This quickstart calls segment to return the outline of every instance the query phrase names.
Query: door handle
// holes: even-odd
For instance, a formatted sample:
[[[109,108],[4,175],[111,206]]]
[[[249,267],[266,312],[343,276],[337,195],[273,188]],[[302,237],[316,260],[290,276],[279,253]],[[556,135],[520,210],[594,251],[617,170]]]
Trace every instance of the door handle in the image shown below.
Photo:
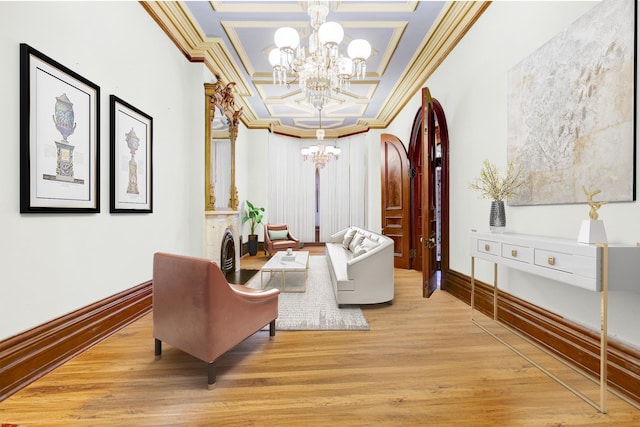
[[[435,247],[436,247],[436,241],[435,232],[432,232],[428,240],[424,241],[424,244],[426,248],[431,249]]]

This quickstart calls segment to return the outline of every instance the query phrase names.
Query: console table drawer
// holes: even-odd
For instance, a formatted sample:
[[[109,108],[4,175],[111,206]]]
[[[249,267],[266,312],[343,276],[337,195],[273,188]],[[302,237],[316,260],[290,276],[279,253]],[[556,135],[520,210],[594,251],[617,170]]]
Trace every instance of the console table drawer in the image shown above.
[[[533,248],[529,247],[507,244],[502,244],[502,257],[508,259],[530,264],[533,263]]]
[[[595,258],[582,256],[560,252],[545,250],[536,248],[534,251],[534,263],[539,266],[549,268],[555,270],[579,275],[589,277],[595,277]]]
[[[573,240],[508,233],[483,233],[472,231],[470,235],[470,255],[475,258],[482,259],[498,264],[596,292],[602,291],[602,279],[603,249],[597,245],[579,243]],[[616,290],[640,291],[640,245],[625,245],[614,244],[607,245],[608,261],[607,277],[609,288]]]
[[[501,245],[499,242],[481,239],[477,239],[477,248],[478,252],[483,253],[491,254],[493,255],[500,256],[500,249]]]

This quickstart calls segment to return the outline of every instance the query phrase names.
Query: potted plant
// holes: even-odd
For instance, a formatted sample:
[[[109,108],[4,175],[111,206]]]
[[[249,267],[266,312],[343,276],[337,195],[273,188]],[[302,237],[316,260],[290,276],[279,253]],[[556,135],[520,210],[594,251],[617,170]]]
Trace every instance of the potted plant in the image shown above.
[[[508,199],[516,195],[521,187],[525,184],[522,174],[521,168],[515,164],[510,162],[507,167],[506,174],[503,176],[495,165],[485,159],[479,178],[477,178],[470,184],[469,188],[480,192],[482,198],[491,199],[490,224],[490,230],[493,232],[503,232],[506,225],[506,217],[504,205],[504,200]]]
[[[259,208],[254,206],[250,201],[246,200],[247,214],[243,217],[242,222],[243,224],[248,221],[250,221],[250,233],[248,236],[248,247],[250,256],[255,256],[258,251],[258,237],[255,233],[255,229],[258,224],[261,224],[263,217],[264,208]]]

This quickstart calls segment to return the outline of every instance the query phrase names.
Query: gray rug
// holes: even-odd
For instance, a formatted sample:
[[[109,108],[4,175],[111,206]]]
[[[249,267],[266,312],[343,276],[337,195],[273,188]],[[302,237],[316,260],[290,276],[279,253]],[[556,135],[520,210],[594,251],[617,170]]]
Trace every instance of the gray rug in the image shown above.
[[[276,322],[276,330],[370,330],[369,326],[359,306],[355,305],[349,305],[338,308],[330,279],[328,267],[325,256],[311,256],[309,262],[309,272],[307,282],[307,290],[303,293],[281,292],[279,296],[279,316]],[[304,273],[286,273],[286,286],[287,290],[303,289]],[[275,273],[271,279],[269,273],[264,273],[265,288],[281,288],[281,273]],[[248,282],[247,286],[260,289],[260,272]]]

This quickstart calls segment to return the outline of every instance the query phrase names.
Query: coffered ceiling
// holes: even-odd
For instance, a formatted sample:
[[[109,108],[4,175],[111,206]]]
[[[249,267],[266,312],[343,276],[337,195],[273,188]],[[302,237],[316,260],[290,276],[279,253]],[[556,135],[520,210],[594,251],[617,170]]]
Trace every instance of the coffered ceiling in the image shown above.
[[[142,2],[144,7],[184,54],[192,61],[203,61],[211,72],[225,83],[235,82],[236,105],[243,108],[242,121],[248,128],[267,128],[274,132],[300,137],[313,137],[319,124],[318,111],[308,104],[296,82],[289,86],[274,84],[268,54],[274,46],[273,35],[280,26],[291,26],[300,33],[302,46],[307,46],[307,38],[311,31],[305,1],[236,1]],[[367,73],[363,80],[352,79],[348,90],[332,95],[331,102],[322,110],[322,125],[329,139],[367,131],[372,128],[385,128],[413,95],[421,88],[428,77],[489,4],[481,2],[399,1],[331,1],[328,21],[337,21],[343,26],[345,35],[340,51],[346,55],[346,45],[352,39],[363,38],[372,44],[372,55],[367,61]]]

